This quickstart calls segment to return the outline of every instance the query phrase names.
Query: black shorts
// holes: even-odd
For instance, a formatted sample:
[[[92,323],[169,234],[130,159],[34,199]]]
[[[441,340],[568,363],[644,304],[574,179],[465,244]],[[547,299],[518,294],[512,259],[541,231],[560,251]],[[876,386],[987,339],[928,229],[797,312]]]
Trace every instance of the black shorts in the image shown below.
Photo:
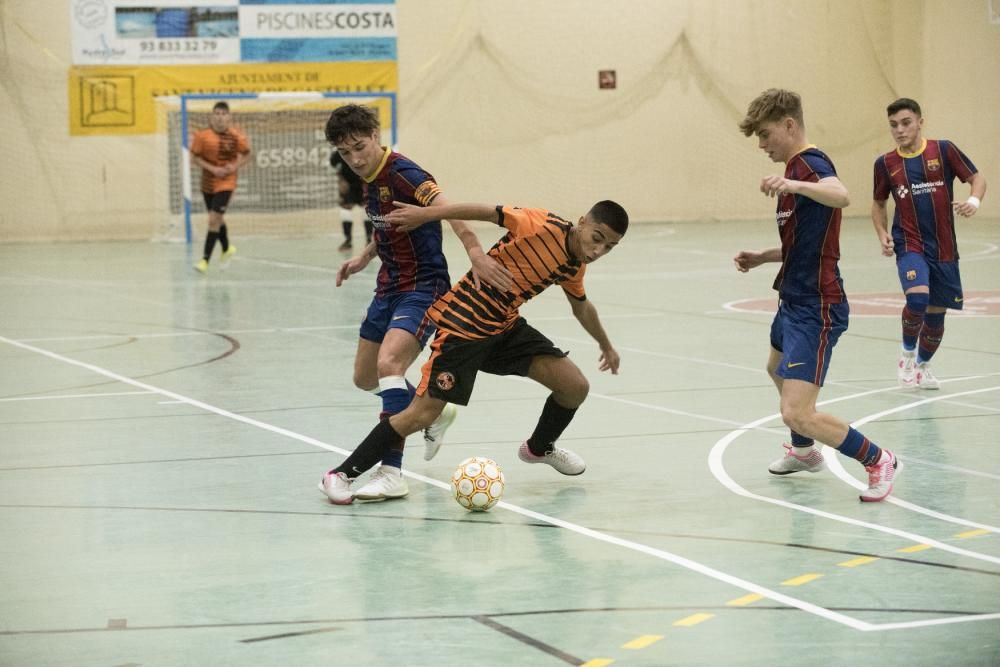
[[[476,377],[479,371],[497,375],[510,375],[527,376],[534,356],[566,357],[567,353],[559,349],[546,337],[528,324],[523,318],[519,318],[510,330],[484,339],[472,340],[458,337],[450,332],[439,330],[431,345],[431,356],[422,368],[422,378],[416,393],[423,395],[426,391],[430,396],[459,405],[467,405],[471,396]]]
[[[225,213],[230,199],[234,191],[221,191],[213,193],[203,192],[204,199],[207,210],[217,212],[221,214]]]

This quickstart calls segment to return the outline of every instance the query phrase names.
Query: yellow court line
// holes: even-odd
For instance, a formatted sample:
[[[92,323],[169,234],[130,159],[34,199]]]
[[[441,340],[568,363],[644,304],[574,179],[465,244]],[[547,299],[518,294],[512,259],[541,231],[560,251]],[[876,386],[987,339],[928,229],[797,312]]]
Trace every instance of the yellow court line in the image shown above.
[[[642,635],[622,645],[621,648],[628,649],[641,649],[646,647],[663,639],[665,637],[661,635]]]
[[[614,661],[613,659],[603,658],[595,658],[579,666],[581,667],[605,667],[613,663]]]
[[[804,584],[824,576],[822,574],[814,573],[809,573],[783,581],[780,585],[792,586],[796,586]]]
[[[704,613],[697,613],[674,622],[673,625],[687,627],[693,626],[708,620],[714,617],[714,614]]]
[[[959,538],[968,538],[980,536],[989,533],[990,531],[986,529],[976,529],[967,531],[956,534],[954,537]]]
[[[756,593],[752,593],[726,602],[726,606],[745,606],[761,599],[765,596]]]
[[[838,566],[847,567],[854,567],[872,562],[879,560],[878,557],[863,556],[857,558],[842,562],[838,564]]]
[[[897,552],[908,553],[913,553],[933,548],[928,544],[916,544],[908,547],[901,548],[897,550]]]

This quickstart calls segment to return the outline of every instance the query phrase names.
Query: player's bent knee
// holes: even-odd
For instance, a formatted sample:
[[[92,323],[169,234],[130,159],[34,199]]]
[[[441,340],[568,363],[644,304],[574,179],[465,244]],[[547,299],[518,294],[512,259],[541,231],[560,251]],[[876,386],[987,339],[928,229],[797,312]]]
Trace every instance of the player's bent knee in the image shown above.
[[[781,414],[783,422],[786,426],[797,433],[804,435],[808,435],[810,431],[809,425],[811,420],[807,414],[795,409],[783,407]]]
[[[585,400],[589,393],[589,382],[578,369],[575,374],[560,384],[557,390],[557,399],[563,407],[572,408],[579,407]]]

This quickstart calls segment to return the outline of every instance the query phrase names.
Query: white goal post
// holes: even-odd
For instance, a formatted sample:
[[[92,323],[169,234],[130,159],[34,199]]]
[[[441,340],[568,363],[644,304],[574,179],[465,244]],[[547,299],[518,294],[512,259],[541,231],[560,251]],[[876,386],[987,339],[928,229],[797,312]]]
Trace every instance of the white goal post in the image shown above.
[[[196,236],[194,226],[203,224],[205,208],[198,186],[201,170],[192,164],[190,146],[194,133],[207,127],[212,107],[220,100],[229,104],[234,126],[246,134],[252,148],[252,159],[239,173],[237,188],[228,208],[242,235],[297,236],[332,230],[339,218],[328,213],[338,205],[337,186],[329,161],[332,149],[326,141],[324,131],[329,114],[335,108],[351,102],[375,107],[380,115],[383,143],[393,148],[397,145],[397,99],[395,93],[263,92],[253,93],[185,94],[157,99],[159,134],[159,168],[155,210],[162,212],[155,237],[161,240],[182,240],[191,243]]]

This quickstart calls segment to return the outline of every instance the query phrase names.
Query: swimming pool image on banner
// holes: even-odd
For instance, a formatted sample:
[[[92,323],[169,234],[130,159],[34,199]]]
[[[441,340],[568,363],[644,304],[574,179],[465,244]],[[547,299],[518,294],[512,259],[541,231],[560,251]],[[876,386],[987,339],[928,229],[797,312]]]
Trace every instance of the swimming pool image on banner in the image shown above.
[[[74,65],[221,64],[247,62],[383,61],[396,59],[396,8],[394,0],[357,0],[350,2],[323,0],[302,3],[285,0],[194,0],[162,6],[150,4],[148,0],[73,0],[71,6]]]

